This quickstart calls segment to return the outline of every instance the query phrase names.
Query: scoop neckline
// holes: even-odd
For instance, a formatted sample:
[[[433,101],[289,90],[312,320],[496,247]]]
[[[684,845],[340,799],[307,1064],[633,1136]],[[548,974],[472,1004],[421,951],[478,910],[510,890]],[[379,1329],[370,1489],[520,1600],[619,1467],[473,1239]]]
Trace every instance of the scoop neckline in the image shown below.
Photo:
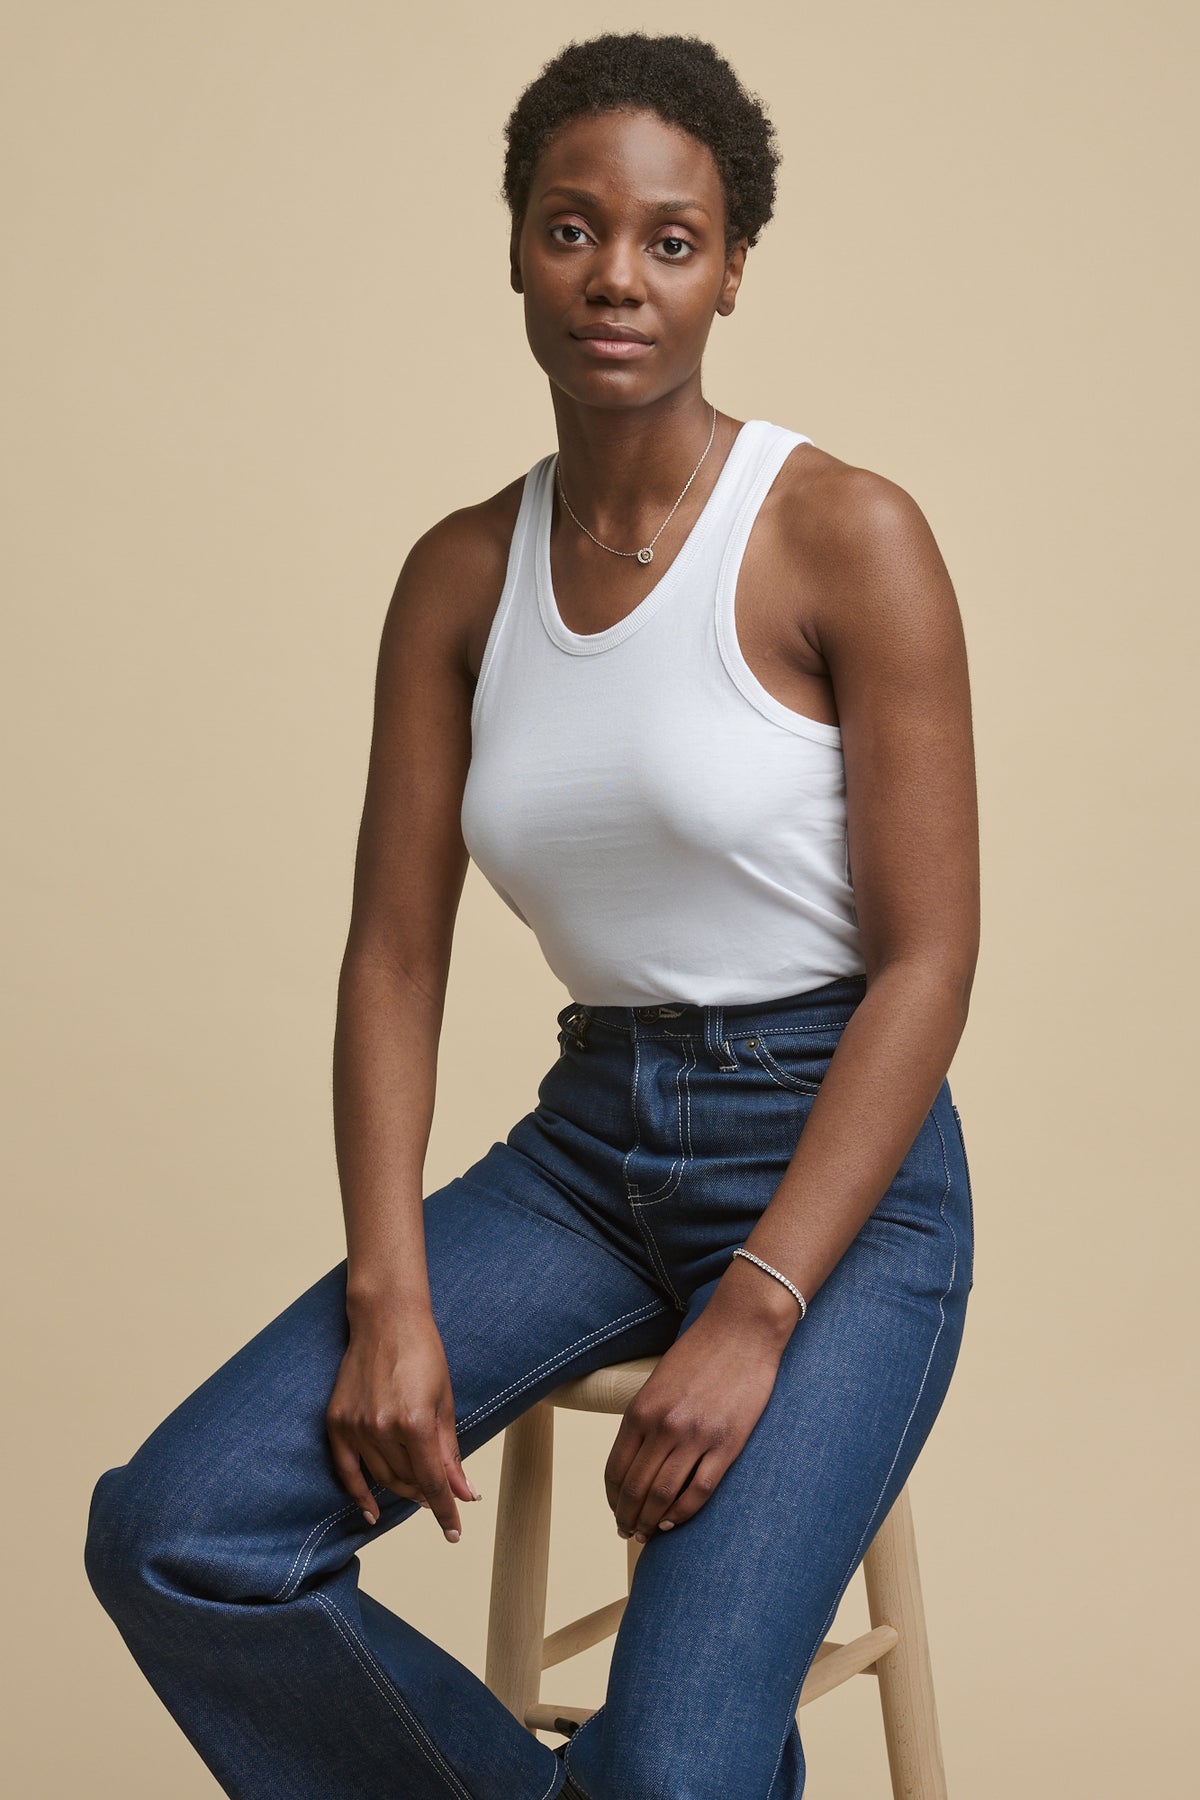
[[[768,422],[752,418],[743,422],[732,442],[712,490],[670,565],[632,610],[613,625],[595,633],[578,633],[567,627],[559,611],[550,562],[550,530],[559,453],[555,450],[546,457],[543,489],[537,524],[535,564],[539,607],[550,637],[566,650],[579,654],[592,654],[609,649],[635,632],[662,604],[699,547],[744,454],[744,442],[753,427],[760,427]]]

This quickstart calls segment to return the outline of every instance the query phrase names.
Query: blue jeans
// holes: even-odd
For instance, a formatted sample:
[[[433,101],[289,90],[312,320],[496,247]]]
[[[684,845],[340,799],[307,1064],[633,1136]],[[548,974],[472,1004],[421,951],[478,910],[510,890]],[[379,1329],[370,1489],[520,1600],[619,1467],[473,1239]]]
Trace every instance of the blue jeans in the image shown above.
[[[806,1768],[794,1711],[807,1669],[874,1534],[906,1481],[945,1397],[959,1350],[973,1265],[973,1210],[960,1120],[945,1082],[890,1187],[790,1335],[768,1403],[739,1456],[695,1516],[644,1546],[613,1650],[605,1702],[568,1741],[566,1762],[508,1712],[473,1672],[359,1587],[359,1552],[382,1532],[422,1511],[375,1482],[381,1522],[372,1529],[336,1478],[323,1418],[347,1340],[344,1260],[318,1279],[176,1408],[125,1464],[101,1474],[92,1496],[85,1557],[89,1581],[143,1673],[228,1795],[254,1800],[548,1800],[570,1779],[589,1800],[801,1800]],[[433,1312],[446,1349],[464,1458],[565,1379],[620,1359],[662,1352],[697,1318],[783,1176],[843,1028],[866,990],[863,977],[843,977],[805,994],[749,1006],[565,1007],[559,1014],[559,1054],[538,1085],[538,1104],[466,1171],[423,1201]]]

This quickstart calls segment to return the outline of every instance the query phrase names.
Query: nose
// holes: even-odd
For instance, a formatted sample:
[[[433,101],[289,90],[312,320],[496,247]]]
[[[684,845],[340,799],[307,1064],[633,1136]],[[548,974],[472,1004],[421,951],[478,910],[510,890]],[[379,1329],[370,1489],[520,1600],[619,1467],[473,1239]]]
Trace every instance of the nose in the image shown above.
[[[631,243],[612,238],[594,259],[585,292],[589,301],[614,306],[633,301],[640,303],[645,300],[645,285],[639,250]]]

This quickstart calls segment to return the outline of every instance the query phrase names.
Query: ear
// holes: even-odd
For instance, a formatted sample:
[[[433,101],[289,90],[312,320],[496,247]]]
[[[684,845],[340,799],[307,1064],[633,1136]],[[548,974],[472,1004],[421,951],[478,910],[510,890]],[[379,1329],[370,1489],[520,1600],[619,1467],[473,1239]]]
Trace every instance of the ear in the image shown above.
[[[510,285],[515,293],[523,293],[523,287],[520,269],[519,253],[520,223],[514,222],[510,235]]]
[[[722,316],[728,316],[733,312],[744,269],[745,260],[749,245],[748,237],[741,237],[729,254],[721,290],[714,310]]]

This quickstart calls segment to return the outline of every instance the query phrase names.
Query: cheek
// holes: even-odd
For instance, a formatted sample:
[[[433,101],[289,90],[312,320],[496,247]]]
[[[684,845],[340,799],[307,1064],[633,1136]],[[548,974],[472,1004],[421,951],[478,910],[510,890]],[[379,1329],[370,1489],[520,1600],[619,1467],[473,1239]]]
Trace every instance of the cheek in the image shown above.
[[[579,288],[559,266],[550,268],[533,262],[526,263],[523,269],[525,314],[530,332],[544,336],[561,332],[578,301]]]

